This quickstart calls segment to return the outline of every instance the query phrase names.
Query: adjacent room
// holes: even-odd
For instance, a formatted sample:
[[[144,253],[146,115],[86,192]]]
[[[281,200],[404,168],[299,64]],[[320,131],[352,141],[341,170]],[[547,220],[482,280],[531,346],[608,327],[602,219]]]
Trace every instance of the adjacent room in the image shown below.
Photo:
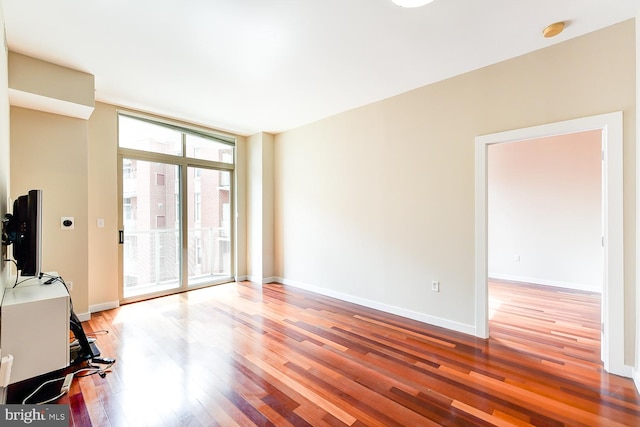
[[[637,142],[640,10],[636,0],[602,1],[404,0],[268,0],[76,2],[72,0],[0,0],[0,21],[5,49],[0,65],[0,213],[3,219],[0,324],[0,404],[49,405],[71,426],[332,425],[640,425],[640,321]]]
[[[600,331],[604,270],[602,185],[603,181],[602,155],[603,139],[600,129],[491,145],[488,150],[488,255],[489,301],[492,329],[489,335],[510,346],[539,345],[543,350],[555,346],[568,347],[567,353],[590,360],[600,360]],[[532,339],[534,325],[544,331]],[[533,299],[535,307],[528,306]]]

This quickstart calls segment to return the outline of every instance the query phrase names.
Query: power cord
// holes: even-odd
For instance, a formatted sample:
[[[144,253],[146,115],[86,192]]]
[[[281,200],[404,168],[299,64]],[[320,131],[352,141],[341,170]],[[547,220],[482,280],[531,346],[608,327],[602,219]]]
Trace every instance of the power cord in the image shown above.
[[[109,334],[109,330],[103,329],[101,330],[99,330],[91,332],[86,334],[88,338],[89,337],[95,337],[98,335],[104,335]]]
[[[18,266],[16,261],[12,259],[6,258],[2,260],[5,262],[13,262],[16,268],[16,271],[18,271]],[[13,287],[14,288],[17,286],[18,282],[18,274],[16,274],[16,279],[14,284]]]
[[[16,278],[16,281],[13,286],[14,289],[17,285],[18,285],[28,281],[36,279],[36,277],[29,277],[20,281],[17,280],[18,279],[18,275]]]
[[[102,378],[105,378],[107,373],[110,369],[115,363],[115,361],[108,364],[104,367],[100,367],[93,365],[89,363],[89,367],[75,371],[74,375],[79,378],[86,377],[97,374]],[[91,372],[83,375],[76,375],[81,372]]]
[[[55,276],[45,273],[40,273],[39,278],[42,279],[42,277],[46,277],[49,279],[44,282],[44,284],[48,285],[53,283],[57,281],[59,281],[65,285],[66,288],[66,285],[61,276]]]
[[[79,369],[73,372],[68,374],[64,377],[57,378],[46,381],[38,386],[37,388],[22,401],[23,405],[46,385],[55,382],[65,380],[61,388],[61,392],[57,395],[51,398],[41,402],[35,403],[35,405],[39,405],[49,403],[58,399],[66,394],[69,390],[74,377],[80,378],[98,374],[101,378],[105,378],[107,373],[116,362],[112,362],[104,367],[100,367],[89,364],[88,367]],[[84,372],[90,372],[89,374],[79,375],[78,374]]]
[[[60,398],[66,394],[67,392],[68,391],[63,391],[65,392],[62,392],[56,396],[50,399],[48,399],[44,401],[36,403],[35,405],[40,405],[52,402]]]
[[[53,284],[56,280],[60,280],[64,283],[61,277],[52,276],[45,273],[41,273],[37,276],[30,276],[19,281],[20,275],[17,273],[16,278],[12,288],[14,288],[18,285],[32,280],[40,280],[44,276],[51,278],[44,283],[47,284]],[[2,260],[5,262],[12,262],[15,266],[18,272],[18,264],[14,259],[6,258]],[[65,286],[66,288],[66,283]],[[68,292],[68,287],[67,290]]]
[[[48,277],[48,280],[44,281],[45,285],[49,285],[54,283],[57,281],[61,282],[65,288],[69,296],[70,309],[72,313],[73,311],[73,300],[72,302],[70,291],[66,283],[62,277],[63,276],[55,276],[45,273],[40,273],[40,279],[43,277]]]
[[[26,397],[25,398],[22,402],[23,405],[27,403],[27,399],[28,400],[32,397],[46,385],[55,382],[65,380],[66,377],[60,377],[62,378],[57,378],[49,380],[43,383],[39,386],[30,394]],[[41,404],[48,403],[54,400],[56,400],[64,395],[64,394],[69,390],[61,392],[58,396],[55,397],[42,402],[36,404]]]

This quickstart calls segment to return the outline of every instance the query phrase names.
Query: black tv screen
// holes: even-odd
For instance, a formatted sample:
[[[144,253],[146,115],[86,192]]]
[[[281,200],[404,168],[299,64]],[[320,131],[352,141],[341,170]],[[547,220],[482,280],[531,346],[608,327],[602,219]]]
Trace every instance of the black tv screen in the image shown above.
[[[41,270],[42,226],[42,190],[30,190],[27,195],[20,196],[14,201],[12,214],[7,216],[4,222],[3,239],[3,243],[13,245],[13,257],[16,262],[17,268],[22,276],[36,276],[40,274]]]

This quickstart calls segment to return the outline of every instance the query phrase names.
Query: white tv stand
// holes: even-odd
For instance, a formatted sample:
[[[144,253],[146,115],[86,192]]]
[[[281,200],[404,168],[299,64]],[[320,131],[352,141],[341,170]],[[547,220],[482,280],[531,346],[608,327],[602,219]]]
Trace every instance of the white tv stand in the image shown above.
[[[69,363],[69,336],[70,298],[64,285],[58,281],[48,285],[43,284],[49,277],[45,276],[41,279],[33,278],[12,288],[13,281],[9,281],[0,308],[0,350],[3,355],[13,354],[13,364],[11,369],[10,384],[67,367]],[[58,273],[46,273],[56,277]]]

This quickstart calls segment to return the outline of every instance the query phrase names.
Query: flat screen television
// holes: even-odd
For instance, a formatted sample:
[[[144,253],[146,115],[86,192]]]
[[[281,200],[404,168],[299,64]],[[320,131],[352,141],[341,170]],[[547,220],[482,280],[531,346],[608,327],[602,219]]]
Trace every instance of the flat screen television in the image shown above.
[[[19,196],[14,202],[12,212],[6,214],[3,220],[2,239],[4,245],[13,245],[13,256],[20,276],[39,276],[41,272],[42,244],[42,190],[30,190],[28,194]]]

